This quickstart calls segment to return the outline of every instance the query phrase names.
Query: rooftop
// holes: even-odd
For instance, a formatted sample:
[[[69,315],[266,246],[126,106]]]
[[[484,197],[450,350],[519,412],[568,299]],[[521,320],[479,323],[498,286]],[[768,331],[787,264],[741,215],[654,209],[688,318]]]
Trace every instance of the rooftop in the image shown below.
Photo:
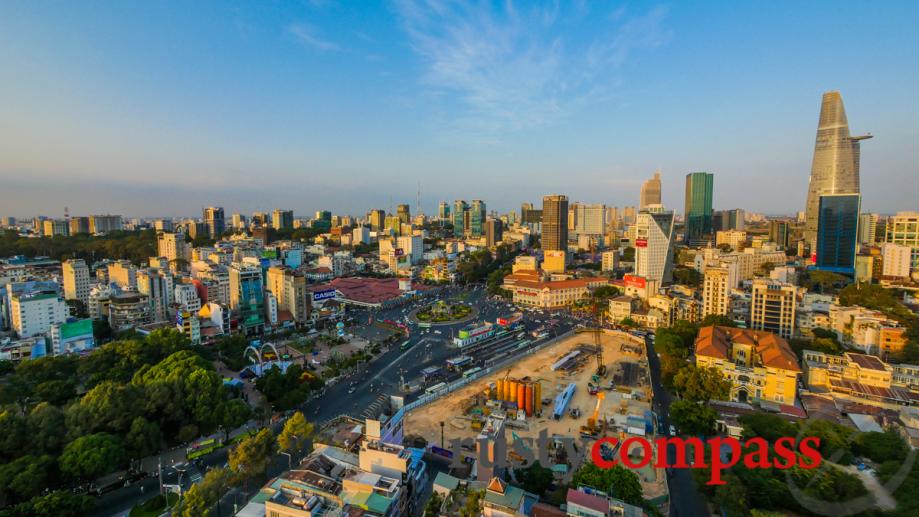
[[[768,367],[801,372],[796,356],[786,341],[779,336],[770,332],[719,326],[704,327],[700,330],[695,342],[697,355],[727,360],[732,359],[731,349],[734,344],[749,345],[753,347],[763,366]]]

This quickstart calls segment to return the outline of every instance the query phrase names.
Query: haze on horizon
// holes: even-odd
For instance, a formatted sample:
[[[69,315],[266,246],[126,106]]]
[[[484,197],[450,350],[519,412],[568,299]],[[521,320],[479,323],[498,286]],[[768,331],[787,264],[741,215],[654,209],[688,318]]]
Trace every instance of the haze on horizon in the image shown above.
[[[862,209],[886,213],[917,208],[919,154],[917,117],[919,4],[915,2],[762,4],[721,2],[657,4],[610,2],[464,2],[398,0],[358,6],[329,0],[257,5],[241,2],[53,3],[42,1],[0,2],[0,215],[61,217],[66,205],[72,214],[119,213],[129,216],[200,215],[201,206],[222,205],[228,213],[291,207],[300,216],[321,209],[354,214],[406,202],[414,206],[419,181],[425,213],[434,213],[438,200],[480,198],[492,209],[506,211],[555,191],[577,201],[636,206],[641,182],[661,168],[665,205],[681,212],[684,174],[701,169],[715,173],[715,209],[740,207],[769,214],[803,211],[822,92],[841,90],[853,134],[873,133],[861,152]]]

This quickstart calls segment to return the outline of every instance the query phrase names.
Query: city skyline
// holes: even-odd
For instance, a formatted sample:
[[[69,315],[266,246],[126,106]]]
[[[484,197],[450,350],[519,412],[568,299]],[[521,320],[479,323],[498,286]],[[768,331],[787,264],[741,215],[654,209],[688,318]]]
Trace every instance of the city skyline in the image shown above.
[[[897,65],[907,61],[918,36],[908,30],[919,18],[913,3],[887,4],[870,12],[847,6],[827,11],[820,3],[756,12],[753,7],[611,6],[591,4],[464,7],[435,1],[431,10],[413,2],[399,1],[351,11],[331,1],[261,11],[194,6],[183,24],[170,23],[168,4],[123,9],[116,4],[45,9],[39,3],[0,7],[5,45],[15,51],[0,56],[0,96],[7,138],[0,142],[1,215],[62,217],[65,205],[75,214],[109,212],[141,217],[194,215],[213,204],[241,214],[283,206],[305,215],[320,209],[352,214],[414,201],[420,181],[423,213],[434,214],[439,200],[483,199],[490,209],[506,212],[553,191],[565,194],[573,201],[637,207],[640,185],[660,167],[664,206],[682,213],[682,177],[695,169],[715,173],[714,209],[743,207],[752,212],[789,215],[804,209],[813,150],[813,130],[824,91],[840,90],[852,121],[879,137],[862,156],[863,209],[885,213],[908,209],[919,188],[907,180],[919,155],[912,143],[918,135],[907,98],[919,83],[917,71]],[[844,26],[849,44],[845,53],[827,54],[820,45]]]

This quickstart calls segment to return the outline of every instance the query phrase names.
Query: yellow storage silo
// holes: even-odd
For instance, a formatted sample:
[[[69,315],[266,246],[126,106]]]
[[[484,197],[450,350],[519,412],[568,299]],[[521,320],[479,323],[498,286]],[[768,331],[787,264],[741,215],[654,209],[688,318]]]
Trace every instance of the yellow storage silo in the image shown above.
[[[510,381],[510,384],[508,398],[508,402],[515,403],[517,402],[518,385],[518,381]]]
[[[495,399],[500,400],[504,400],[504,381],[503,379],[499,379],[496,384],[497,386],[496,392]]]

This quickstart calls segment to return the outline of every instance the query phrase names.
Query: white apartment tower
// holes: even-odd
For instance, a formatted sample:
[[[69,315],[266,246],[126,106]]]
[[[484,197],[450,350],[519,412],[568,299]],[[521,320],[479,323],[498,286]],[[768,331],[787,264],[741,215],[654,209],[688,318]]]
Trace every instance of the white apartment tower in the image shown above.
[[[63,262],[62,267],[64,297],[68,300],[79,300],[85,304],[88,302],[91,283],[89,268],[83,259],[71,259]]]

